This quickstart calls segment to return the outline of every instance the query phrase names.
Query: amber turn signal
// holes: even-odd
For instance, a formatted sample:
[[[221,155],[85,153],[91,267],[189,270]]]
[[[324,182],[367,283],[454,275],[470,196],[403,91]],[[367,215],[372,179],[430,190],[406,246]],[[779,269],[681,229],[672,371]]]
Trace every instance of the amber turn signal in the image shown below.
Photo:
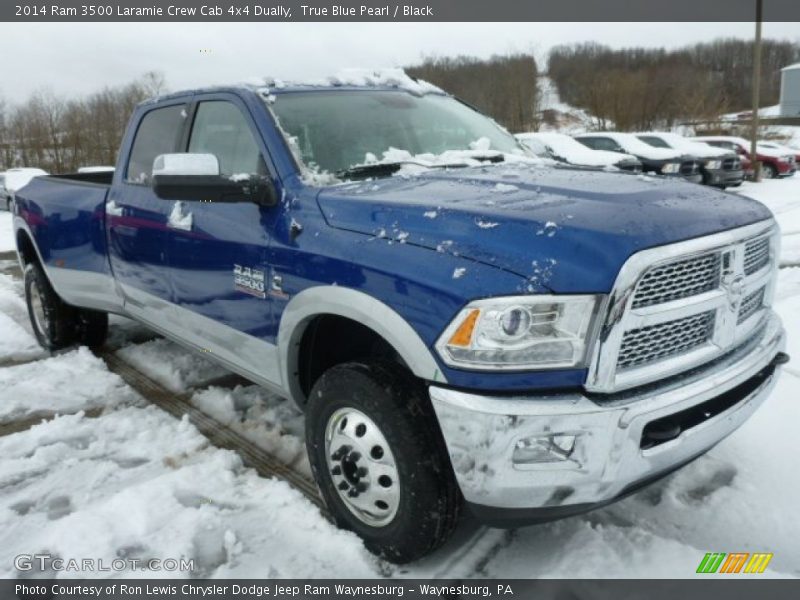
[[[451,337],[448,344],[452,346],[465,347],[469,347],[471,342],[473,333],[479,316],[480,316],[480,310],[474,308],[467,316]]]

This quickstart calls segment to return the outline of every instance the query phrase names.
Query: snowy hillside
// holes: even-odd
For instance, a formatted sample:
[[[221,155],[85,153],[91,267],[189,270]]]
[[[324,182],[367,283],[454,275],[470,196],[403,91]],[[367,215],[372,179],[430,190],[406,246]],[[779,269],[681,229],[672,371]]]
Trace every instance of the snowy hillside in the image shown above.
[[[749,422],[705,456],[658,483],[610,507],[554,523],[510,531],[492,530],[465,520],[455,538],[431,558],[400,569],[371,557],[355,535],[335,529],[312,502],[282,481],[258,476],[235,452],[217,448],[185,419],[180,421],[147,401],[84,347],[48,358],[38,349],[29,330],[17,266],[11,253],[11,215],[0,211],[0,409],[0,577],[17,577],[12,558],[21,553],[46,552],[65,559],[91,557],[110,563],[113,559],[182,558],[194,560],[194,571],[174,575],[222,577],[634,577],[692,577],[705,552],[774,552],[766,576],[800,576],[800,524],[796,429],[800,415],[800,175],[789,179],[743,184],[738,193],[755,197],[771,207],[783,229],[783,255],[776,304],[789,333],[789,353],[796,359],[786,367],[774,393]],[[112,339],[118,356],[301,473],[307,473],[301,415],[291,404],[251,384],[219,384],[225,371],[128,321],[114,317]],[[127,570],[97,576],[159,576],[151,571]]]
[[[596,128],[595,119],[587,111],[572,106],[561,101],[556,85],[548,76],[542,75],[537,78],[537,83],[539,95],[538,104],[538,110],[543,120],[540,131],[556,131],[569,134],[582,132]]]

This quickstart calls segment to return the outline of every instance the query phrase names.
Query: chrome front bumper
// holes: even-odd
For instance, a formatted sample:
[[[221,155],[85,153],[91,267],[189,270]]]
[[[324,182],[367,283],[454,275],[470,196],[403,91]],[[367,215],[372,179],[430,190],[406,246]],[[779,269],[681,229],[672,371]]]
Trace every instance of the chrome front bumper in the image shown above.
[[[435,386],[428,388],[443,433],[458,483],[467,502],[480,514],[481,509],[541,509],[541,518],[533,511],[531,521],[577,513],[614,500],[642,483],[666,473],[707,451],[745,422],[771,392],[778,370],[775,359],[785,348],[785,333],[779,318],[771,312],[761,336],[707,366],[666,381],[614,395],[589,395],[581,393],[518,397],[477,395]],[[745,390],[731,405],[667,441],[643,450],[642,438],[645,426],[654,421],[738,391]],[[575,447],[568,459],[524,465],[513,461],[514,451],[521,440],[552,435],[576,436]]]

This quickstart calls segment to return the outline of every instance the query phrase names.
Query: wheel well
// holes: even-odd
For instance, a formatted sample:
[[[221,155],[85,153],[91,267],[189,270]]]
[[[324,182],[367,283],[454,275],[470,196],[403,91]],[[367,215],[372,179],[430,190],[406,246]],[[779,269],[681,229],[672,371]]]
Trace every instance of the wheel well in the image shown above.
[[[25,231],[21,230],[17,233],[17,246],[19,254],[21,257],[24,264],[25,265],[38,262],[38,257],[32,241]]]
[[[307,325],[302,335],[298,354],[297,375],[303,394],[307,397],[314,384],[325,371],[338,364],[367,357],[394,360],[405,366],[404,362],[393,346],[374,330],[354,320],[336,315],[321,315],[313,318]]]

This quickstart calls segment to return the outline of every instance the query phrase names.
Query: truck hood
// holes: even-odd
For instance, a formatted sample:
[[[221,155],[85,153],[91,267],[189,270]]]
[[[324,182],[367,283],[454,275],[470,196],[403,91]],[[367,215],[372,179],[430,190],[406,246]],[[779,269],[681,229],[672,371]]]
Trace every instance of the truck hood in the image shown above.
[[[637,158],[630,154],[620,153],[602,150],[594,150],[587,148],[585,152],[581,150],[576,150],[563,153],[565,159],[570,163],[575,165],[590,166],[613,166],[621,162],[638,162]]]
[[[620,173],[589,171],[566,167],[502,164],[489,167],[429,171],[413,176],[400,176],[323,188],[317,198],[328,225],[403,244],[413,244],[485,263],[517,274],[528,280],[531,292],[548,290],[558,293],[608,293],[624,261],[637,251],[735,228],[770,218],[772,212],[756,201],[677,180]]]
[[[668,160],[678,158],[686,154],[686,153],[681,150],[661,148],[651,147],[653,148],[642,148],[638,146],[632,147],[622,146],[627,152],[641,158],[652,160]]]
[[[731,150],[712,146],[707,144],[690,142],[680,148],[687,154],[690,154],[696,157],[703,158],[720,158],[724,156],[733,156],[734,154]]]

